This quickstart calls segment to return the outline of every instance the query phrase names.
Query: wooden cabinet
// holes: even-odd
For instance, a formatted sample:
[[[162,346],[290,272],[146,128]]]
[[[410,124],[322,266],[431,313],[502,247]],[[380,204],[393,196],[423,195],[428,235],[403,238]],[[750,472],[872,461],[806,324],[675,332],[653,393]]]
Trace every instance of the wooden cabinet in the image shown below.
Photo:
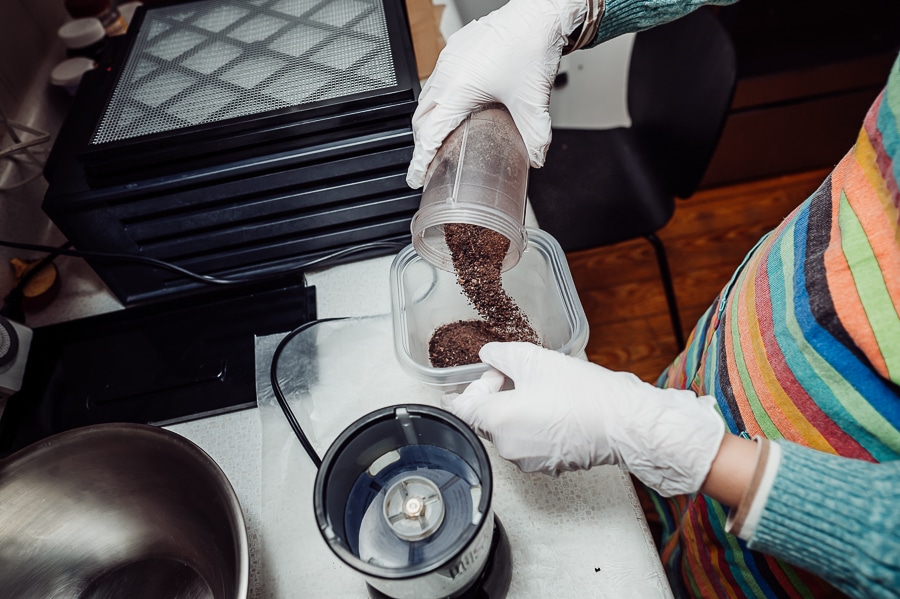
[[[883,87],[900,45],[900,4],[894,0],[861,0],[851,3],[828,0],[747,0],[722,9],[718,12],[735,41],[739,67],[737,87],[723,135],[703,182],[703,188],[835,165],[852,146],[867,110]]]

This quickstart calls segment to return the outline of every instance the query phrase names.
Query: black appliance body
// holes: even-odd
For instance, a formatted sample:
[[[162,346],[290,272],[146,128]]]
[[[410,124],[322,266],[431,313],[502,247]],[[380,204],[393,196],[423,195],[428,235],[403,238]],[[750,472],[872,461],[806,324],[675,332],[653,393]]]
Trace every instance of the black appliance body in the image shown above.
[[[339,262],[393,253],[410,240],[409,224],[422,194],[406,187],[405,176],[413,147],[411,121],[420,89],[403,0],[200,0],[140,7],[126,35],[113,39],[98,68],[86,74],[44,169],[49,185],[42,208],[77,249],[100,253],[139,255],[161,260],[198,273],[226,278],[257,278],[327,260]],[[156,301],[199,291],[204,285],[162,268],[97,256],[88,261],[111,291],[126,305]]]
[[[36,328],[33,331],[22,388],[9,397],[0,419],[0,456],[10,454],[32,443],[61,432],[88,425],[126,422],[164,426],[257,407],[256,337],[281,333],[316,319],[315,287],[306,286],[301,276],[288,276],[252,284],[227,287]]]

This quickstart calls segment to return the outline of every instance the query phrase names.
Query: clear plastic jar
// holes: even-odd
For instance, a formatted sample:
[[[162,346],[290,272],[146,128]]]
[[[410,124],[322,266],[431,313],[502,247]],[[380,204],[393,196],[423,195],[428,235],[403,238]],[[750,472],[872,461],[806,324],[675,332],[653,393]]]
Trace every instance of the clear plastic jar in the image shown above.
[[[464,223],[482,226],[502,234],[510,240],[510,246],[502,266],[504,271],[517,264],[528,242],[524,224],[529,163],[527,150],[510,114],[502,104],[492,104],[472,114],[449,135],[437,153],[427,173],[420,206],[411,223],[412,241],[415,250],[425,261],[442,270],[453,272],[451,256],[444,238],[443,225],[451,223]]]

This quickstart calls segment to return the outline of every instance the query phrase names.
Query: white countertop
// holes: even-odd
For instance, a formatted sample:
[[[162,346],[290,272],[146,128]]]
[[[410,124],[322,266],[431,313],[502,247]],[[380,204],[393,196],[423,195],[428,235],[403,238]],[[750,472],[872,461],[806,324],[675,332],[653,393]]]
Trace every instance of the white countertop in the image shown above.
[[[616,467],[603,467],[554,479],[541,475],[526,475],[498,456],[487,444],[495,479],[494,510],[505,526],[511,542],[514,567],[510,598],[580,597],[640,598],[672,596],[629,477]],[[250,597],[367,597],[362,580],[328,551],[313,524],[311,492],[315,469],[288,428],[282,414],[264,401],[261,407],[166,427],[196,443],[219,464],[234,488],[244,512],[250,545]],[[439,393],[393,371],[389,328],[383,326],[390,312],[389,271],[393,255],[308,272],[307,283],[316,287],[318,317],[371,317],[372,342],[384,345],[373,360],[360,359],[364,367],[376,369],[381,377],[375,391],[362,395],[356,411],[404,402],[438,404]],[[36,327],[124,308],[82,260],[60,257],[56,261],[61,273],[62,295],[45,310],[29,314],[28,326]],[[62,237],[39,208],[46,184],[39,179],[0,202],[0,233],[3,237],[52,245],[60,244]],[[462,26],[452,0],[435,0],[447,4],[441,27],[445,37]],[[263,398],[269,365],[263,358],[257,366],[258,388]],[[29,253],[0,248],[0,260]],[[0,268],[0,284],[7,288],[12,275]],[[273,338],[258,340],[258,349],[272,346]],[[529,210],[526,216],[526,226],[538,226]],[[320,439],[323,453],[328,439]]]

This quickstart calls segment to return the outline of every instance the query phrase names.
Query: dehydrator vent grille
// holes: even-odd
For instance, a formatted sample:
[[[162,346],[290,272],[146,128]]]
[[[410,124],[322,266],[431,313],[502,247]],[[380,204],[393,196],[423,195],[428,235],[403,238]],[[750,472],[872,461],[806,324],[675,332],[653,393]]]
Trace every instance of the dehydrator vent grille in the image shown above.
[[[204,0],[147,10],[116,85],[90,142],[98,145],[269,112],[391,87],[398,84],[382,0]]]

